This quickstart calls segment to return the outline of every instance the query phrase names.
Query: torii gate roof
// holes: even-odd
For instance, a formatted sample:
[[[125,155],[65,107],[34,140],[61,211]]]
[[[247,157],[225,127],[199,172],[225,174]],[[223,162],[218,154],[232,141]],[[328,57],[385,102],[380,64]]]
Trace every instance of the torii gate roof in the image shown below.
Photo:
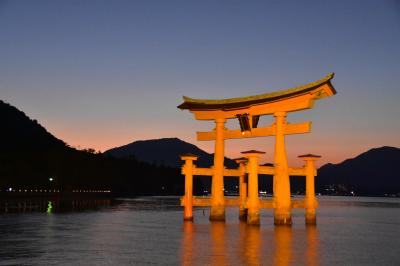
[[[270,103],[280,101],[307,94],[312,94],[314,99],[318,99],[328,97],[336,94],[336,91],[330,81],[334,77],[334,73],[332,73],[319,80],[300,86],[284,90],[268,93],[258,95],[225,99],[196,99],[184,96],[183,95],[184,102],[177,107],[181,109],[187,109],[195,111],[197,110],[201,111],[212,110],[220,110],[224,111],[245,108],[256,105]]]

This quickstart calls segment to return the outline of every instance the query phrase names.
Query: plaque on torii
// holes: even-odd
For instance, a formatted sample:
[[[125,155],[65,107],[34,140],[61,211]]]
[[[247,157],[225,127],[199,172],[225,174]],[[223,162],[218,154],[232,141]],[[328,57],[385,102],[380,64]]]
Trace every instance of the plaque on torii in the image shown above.
[[[312,108],[316,100],[332,96],[337,93],[331,83],[333,73],[321,79],[295,88],[252,96],[217,100],[209,99],[195,99],[184,96],[184,102],[178,106],[181,110],[186,109],[193,113],[197,120],[214,120],[216,126],[211,132],[197,132],[197,141],[215,141],[214,164],[212,168],[202,170],[212,175],[211,207],[210,220],[225,220],[225,205],[223,176],[228,174],[224,166],[224,139],[230,139],[251,138],[256,137],[275,136],[274,167],[266,168],[258,167],[257,173],[268,173],[273,174],[273,203],[275,224],[291,224],[291,211],[292,203],[290,197],[290,185],[289,174],[296,173],[295,169],[288,166],[285,148],[285,135],[308,133],[311,129],[311,121],[291,124],[285,120],[288,113]],[[262,127],[258,126],[259,117],[265,115],[272,115],[276,118],[272,125]],[[240,129],[225,129],[225,123],[227,119],[239,119]],[[246,154],[250,161],[257,157],[257,150]],[[316,157],[310,156],[301,158],[308,158],[312,163]],[[297,171],[301,174],[307,172],[305,168]],[[248,208],[249,216],[252,209]],[[255,211],[259,212],[257,207]]]

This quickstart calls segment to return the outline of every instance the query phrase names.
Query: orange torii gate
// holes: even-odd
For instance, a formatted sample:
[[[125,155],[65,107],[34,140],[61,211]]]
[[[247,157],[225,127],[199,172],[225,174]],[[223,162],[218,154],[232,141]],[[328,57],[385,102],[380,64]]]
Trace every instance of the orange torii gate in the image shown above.
[[[316,222],[315,211],[317,204],[314,189],[314,177],[317,173],[313,162],[321,156],[309,154],[300,156],[307,164],[301,168],[292,168],[288,166],[285,145],[285,135],[308,133],[311,129],[311,122],[291,124],[286,121],[287,113],[312,108],[315,100],[335,95],[336,91],[330,82],[334,75],[333,73],[324,78],[314,82],[301,86],[281,91],[246,97],[217,100],[194,99],[183,96],[184,102],[177,108],[186,109],[192,112],[197,120],[213,120],[217,126],[211,132],[197,132],[197,140],[202,141],[215,140],[214,165],[210,168],[198,168],[192,163],[197,159],[196,155],[187,154],[181,157],[185,162],[181,172],[185,175],[185,194],[181,204],[185,206],[184,220],[193,220],[192,206],[211,206],[210,220],[225,220],[225,206],[233,205],[240,206],[240,219],[247,219],[248,224],[259,224],[259,208],[274,208],[274,224],[279,225],[291,225],[291,208],[301,207],[306,209],[306,223],[312,224]],[[258,158],[263,152],[251,150],[243,153],[245,157],[237,160],[239,164],[239,169],[225,169],[224,164],[224,139],[230,139],[275,136],[274,166],[258,166]],[[197,198],[192,195],[192,182],[193,175],[207,175],[212,176],[212,183],[211,198]],[[289,175],[301,175],[306,176],[306,200],[292,201],[290,197],[290,184]],[[273,175],[273,200],[260,200],[258,196],[258,174],[268,174]],[[224,199],[224,176],[239,176],[239,197],[235,199]],[[272,125],[264,127],[258,127],[259,117],[263,115],[273,115],[276,119]],[[226,119],[239,119],[240,129],[232,130],[225,128]],[[247,185],[244,178],[248,173],[248,180]]]

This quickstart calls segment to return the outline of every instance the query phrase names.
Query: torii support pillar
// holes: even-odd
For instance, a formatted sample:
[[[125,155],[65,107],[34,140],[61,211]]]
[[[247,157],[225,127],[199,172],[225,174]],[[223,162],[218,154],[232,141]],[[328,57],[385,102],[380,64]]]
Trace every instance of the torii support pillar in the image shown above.
[[[246,178],[245,165],[248,159],[244,158],[237,158],[239,159],[235,159],[235,162],[239,164],[239,173],[240,171],[239,180],[239,196],[240,200],[239,213],[239,220],[243,221],[247,221],[247,210],[246,206],[247,194],[247,182]]]
[[[291,214],[290,182],[289,175],[289,170],[287,158],[285,148],[285,128],[287,124],[286,119],[286,112],[274,112],[275,120],[276,139],[275,146],[274,163],[275,173],[273,177],[273,186],[274,208],[274,225],[292,225]]]
[[[215,142],[215,146],[214,161],[212,181],[211,196],[211,208],[209,220],[213,221],[225,221],[225,212],[224,189],[224,133],[225,129],[224,125],[226,120],[223,118],[218,118],[214,120],[216,125],[215,131],[216,135]]]
[[[241,152],[246,156],[248,160],[247,166],[248,178],[248,196],[246,204],[248,212],[247,213],[247,223],[250,225],[260,225],[260,210],[259,206],[260,204],[258,194],[258,159],[264,152],[252,150],[251,151]]]
[[[182,171],[185,175],[185,185],[184,206],[184,220],[187,221],[192,221],[193,219],[193,167],[194,169],[193,161],[197,160],[198,156],[190,154],[186,154],[181,156],[181,159],[185,161],[185,163],[182,167]]]
[[[297,156],[305,161],[306,177],[306,187],[305,208],[306,210],[305,215],[305,219],[306,225],[316,225],[316,210],[318,203],[315,194],[315,184],[314,180],[316,175],[316,171],[314,161],[320,158],[321,156],[310,154],[305,155]]]

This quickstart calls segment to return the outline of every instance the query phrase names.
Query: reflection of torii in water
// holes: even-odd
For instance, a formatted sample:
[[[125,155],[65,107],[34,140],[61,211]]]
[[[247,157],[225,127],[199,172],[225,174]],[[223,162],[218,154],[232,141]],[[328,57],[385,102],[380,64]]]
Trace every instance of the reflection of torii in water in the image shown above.
[[[258,227],[252,226],[248,226],[244,223],[228,226],[222,223],[212,223],[208,225],[185,222],[182,226],[183,231],[180,251],[181,265],[265,265],[263,264],[281,266],[294,264],[299,265],[320,265],[319,258],[319,243],[318,228],[314,226],[308,226],[303,229],[292,230],[292,228],[285,226],[278,226],[271,230],[262,230]]]
[[[210,168],[197,168],[192,162],[198,158],[194,155],[183,155],[181,159],[186,160],[181,172],[185,175],[185,196],[181,204],[185,206],[185,220],[193,219],[192,206],[211,206],[210,220],[225,220],[225,205],[234,205],[242,207],[241,217],[246,216],[248,224],[259,224],[259,208],[274,208],[274,220],[275,224],[291,225],[291,208],[301,207],[306,209],[306,223],[315,223],[315,210],[317,206],[314,190],[314,177],[316,173],[313,161],[321,157],[310,154],[298,156],[307,163],[303,168],[292,168],[288,166],[285,148],[285,135],[308,133],[311,129],[311,122],[290,124],[286,120],[287,113],[312,108],[315,100],[332,96],[337,93],[331,83],[333,73],[322,79],[299,87],[280,91],[247,97],[218,100],[194,99],[183,96],[184,102],[177,108],[190,110],[197,120],[214,120],[216,127],[212,132],[197,132],[197,141],[215,140],[214,165]],[[243,152],[246,160],[238,160],[240,167],[236,169],[224,169],[224,139],[233,139],[258,137],[275,136],[274,166],[258,166],[258,157],[264,152],[254,151]],[[193,198],[192,193],[193,175],[207,175],[212,176],[212,189],[211,198]],[[305,200],[291,202],[290,194],[290,184],[289,175],[301,175],[306,176],[306,195]],[[258,174],[268,174],[273,175],[273,201],[259,200],[258,195]],[[224,199],[224,176],[240,176],[240,197],[236,199]],[[272,125],[265,127],[258,127],[258,120],[261,115],[273,115],[276,119]],[[225,127],[226,119],[239,119],[240,130],[230,130]],[[243,176],[248,173],[248,182],[246,185]]]

